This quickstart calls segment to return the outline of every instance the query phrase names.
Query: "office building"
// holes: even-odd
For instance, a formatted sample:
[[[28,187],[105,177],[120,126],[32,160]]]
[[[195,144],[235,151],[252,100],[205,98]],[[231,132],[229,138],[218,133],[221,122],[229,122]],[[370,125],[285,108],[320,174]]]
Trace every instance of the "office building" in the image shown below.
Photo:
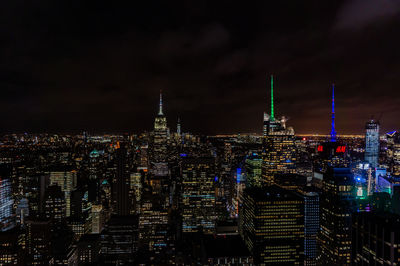
[[[379,166],[379,149],[380,145],[379,130],[379,122],[377,121],[371,120],[366,123],[365,148],[365,161],[369,163],[372,168],[375,168]]]
[[[129,215],[131,210],[131,202],[129,198],[129,194],[130,184],[128,166],[127,149],[122,147],[116,150],[115,165],[116,163],[116,173],[115,178],[113,181],[112,193],[113,197],[114,212],[118,215]]]
[[[400,261],[400,252],[399,248],[400,244],[400,216],[396,214],[375,212],[358,212],[353,215],[352,224],[352,265],[398,265]]]
[[[182,181],[181,210],[182,208],[182,228],[183,232],[196,232],[201,229],[206,233],[212,233],[215,228],[215,222],[216,218],[215,211],[215,191],[214,187],[215,173],[215,162],[214,158],[184,158],[181,163]]]
[[[66,208],[65,195],[62,191],[60,187],[57,185],[52,185],[47,188],[45,195],[44,210],[44,211],[46,218],[51,220],[56,223],[60,223],[63,222],[66,216]]]
[[[322,192],[320,202],[320,231],[318,236],[319,252],[318,257],[319,263],[335,265],[350,265],[351,261],[351,215],[354,210],[355,212],[354,201],[356,193],[355,188],[356,188],[353,174],[349,168],[330,168],[326,174],[324,174]]]
[[[275,185],[264,188],[260,188],[254,187],[245,189],[243,193],[243,202],[241,215],[239,224],[242,237],[247,247],[252,253],[255,264],[265,264],[270,265],[275,264],[298,265],[304,265],[304,198],[295,192],[286,190]]]
[[[77,244],[77,253],[78,261],[79,265],[92,264],[99,264],[99,260],[101,248],[100,234],[86,234],[82,236]]]
[[[271,115],[264,113],[263,139],[262,150],[262,180],[263,184],[268,185],[274,184],[274,175],[280,173],[295,173],[296,153],[294,130],[290,127],[286,127],[287,118],[283,117],[280,119],[276,119],[274,113],[273,90],[273,76],[271,76]]]
[[[65,195],[64,196],[66,204],[66,217],[70,217],[70,211],[71,203],[70,199],[71,193],[75,188],[76,190],[77,180],[77,171],[75,170],[64,170],[62,171],[51,171],[50,174],[50,185],[58,185],[61,189],[62,191]]]
[[[13,225],[12,215],[13,203],[11,187],[11,183],[9,179],[0,179],[0,230],[2,231],[10,229]]]
[[[51,237],[51,223],[50,219],[36,218],[30,218],[26,220],[26,243],[27,263],[33,265],[49,265],[53,260],[51,253],[51,244],[52,246]]]
[[[116,215],[111,217],[109,221],[106,223],[105,228],[101,234],[101,247],[102,259],[104,263],[113,264],[115,265],[124,263],[129,265],[130,264],[132,265],[134,261],[134,257],[135,253],[138,249],[138,217],[133,215],[123,216]]]

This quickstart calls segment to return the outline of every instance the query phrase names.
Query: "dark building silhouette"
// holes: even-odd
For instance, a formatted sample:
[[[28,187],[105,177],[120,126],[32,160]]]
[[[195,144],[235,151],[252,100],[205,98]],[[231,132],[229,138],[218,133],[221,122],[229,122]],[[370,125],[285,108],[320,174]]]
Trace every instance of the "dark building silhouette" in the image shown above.
[[[130,215],[131,202],[129,199],[129,176],[127,162],[127,150],[123,147],[116,150],[116,159],[115,157],[116,173],[115,180],[113,183],[114,212],[118,215]]]
[[[352,265],[398,265],[400,261],[400,252],[399,248],[400,244],[400,216],[396,214],[386,213],[381,213],[362,212],[353,214],[352,229]]]

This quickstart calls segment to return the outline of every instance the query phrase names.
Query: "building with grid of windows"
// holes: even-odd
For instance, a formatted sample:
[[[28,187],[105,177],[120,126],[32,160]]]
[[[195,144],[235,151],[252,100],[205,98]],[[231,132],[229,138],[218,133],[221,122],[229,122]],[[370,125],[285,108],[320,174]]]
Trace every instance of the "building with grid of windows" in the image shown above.
[[[12,213],[13,202],[11,190],[11,183],[9,179],[0,179],[0,230],[6,230],[13,226],[12,225],[11,219]]]
[[[259,188],[255,187],[245,189],[243,195],[243,202],[241,216],[239,220],[242,237],[247,247],[252,253],[255,264],[284,264],[299,265],[304,264],[304,198],[296,192],[286,190],[275,185],[264,188]]]
[[[320,229],[318,239],[319,250],[318,259],[322,264],[339,265],[350,265],[351,261],[351,217],[354,210],[355,187],[353,174],[349,168],[330,168],[324,176],[323,183],[320,206]]]
[[[182,193],[181,197],[182,219],[182,228],[183,232],[198,232],[201,227],[204,233],[212,233],[215,228],[215,222],[216,218],[215,209],[215,162],[214,158],[186,158],[182,160],[181,168],[182,176]]]

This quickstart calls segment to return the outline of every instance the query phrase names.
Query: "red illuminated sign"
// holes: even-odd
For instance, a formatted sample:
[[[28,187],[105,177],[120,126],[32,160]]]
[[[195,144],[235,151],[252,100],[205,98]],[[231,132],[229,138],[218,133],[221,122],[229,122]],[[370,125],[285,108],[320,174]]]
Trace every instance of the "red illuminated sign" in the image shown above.
[[[318,145],[317,150],[318,152],[322,152],[323,150],[323,146],[322,145]]]
[[[338,146],[336,149],[336,153],[344,153],[346,149],[346,146]]]

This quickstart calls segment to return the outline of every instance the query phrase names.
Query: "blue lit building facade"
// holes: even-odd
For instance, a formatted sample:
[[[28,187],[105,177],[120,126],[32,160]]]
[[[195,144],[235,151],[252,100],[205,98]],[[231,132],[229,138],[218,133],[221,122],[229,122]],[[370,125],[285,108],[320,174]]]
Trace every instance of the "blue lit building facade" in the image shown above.
[[[378,167],[379,161],[379,124],[377,121],[371,120],[370,121],[366,123],[365,147],[365,161],[366,161],[370,164],[372,168],[374,168]]]
[[[4,231],[12,227],[11,216],[12,218],[12,211],[13,203],[11,189],[11,183],[9,179],[0,179],[0,230]]]

